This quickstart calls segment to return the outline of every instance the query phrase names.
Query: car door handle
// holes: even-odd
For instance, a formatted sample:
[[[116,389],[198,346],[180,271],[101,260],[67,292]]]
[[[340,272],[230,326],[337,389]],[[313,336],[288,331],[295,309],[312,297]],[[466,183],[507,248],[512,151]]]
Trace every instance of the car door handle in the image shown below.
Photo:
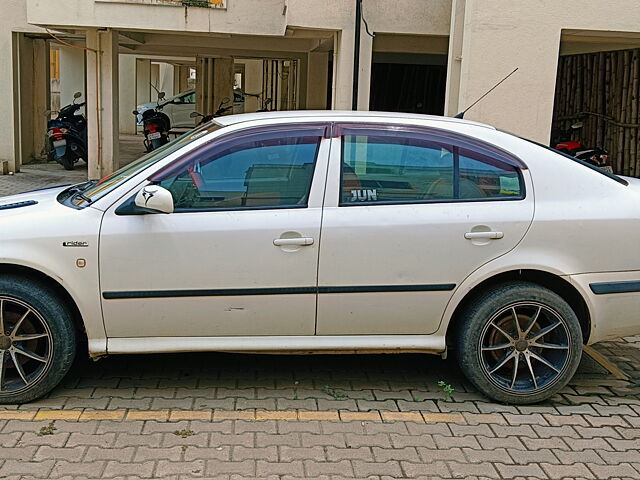
[[[315,239],[308,237],[295,237],[293,238],[278,238],[273,240],[273,244],[276,246],[308,246],[313,245]]]
[[[484,231],[476,231],[474,232],[466,232],[464,235],[465,239],[473,240],[474,239],[500,239],[504,237],[504,232]]]

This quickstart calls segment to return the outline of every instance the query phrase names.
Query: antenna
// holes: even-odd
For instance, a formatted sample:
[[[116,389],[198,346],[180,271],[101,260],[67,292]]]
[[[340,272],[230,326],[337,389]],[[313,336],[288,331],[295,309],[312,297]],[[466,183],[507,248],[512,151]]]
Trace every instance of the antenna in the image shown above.
[[[519,67],[516,67],[515,69],[501,80],[489,90],[463,111],[454,116],[454,118],[460,119],[464,118],[465,113],[478,103],[484,98],[501,84],[505,81],[517,71]]]

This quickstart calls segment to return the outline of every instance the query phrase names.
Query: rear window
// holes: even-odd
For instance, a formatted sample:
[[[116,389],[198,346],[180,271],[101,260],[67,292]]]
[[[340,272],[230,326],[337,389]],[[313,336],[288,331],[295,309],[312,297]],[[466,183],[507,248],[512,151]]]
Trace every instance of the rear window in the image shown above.
[[[584,166],[605,176],[617,182],[626,186],[628,183],[626,180],[612,173],[606,171],[594,165],[592,165],[582,160],[555,149],[551,147],[529,139],[503,131],[503,132],[517,137],[528,142],[558,154]]]

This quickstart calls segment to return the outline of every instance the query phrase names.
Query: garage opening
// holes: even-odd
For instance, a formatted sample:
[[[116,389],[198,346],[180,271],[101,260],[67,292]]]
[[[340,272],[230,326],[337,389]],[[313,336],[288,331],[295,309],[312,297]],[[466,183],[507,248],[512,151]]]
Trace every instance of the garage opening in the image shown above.
[[[444,111],[447,68],[448,37],[398,35],[377,35],[374,40],[370,94],[370,110],[442,115]]]
[[[551,146],[565,146],[576,147],[584,151],[595,147],[603,149],[614,172],[621,175],[640,176],[640,48],[622,48],[638,44],[639,40],[625,36],[609,38],[580,34],[564,34],[558,65],[552,131],[550,142]],[[574,154],[575,148],[571,148],[569,154]]]

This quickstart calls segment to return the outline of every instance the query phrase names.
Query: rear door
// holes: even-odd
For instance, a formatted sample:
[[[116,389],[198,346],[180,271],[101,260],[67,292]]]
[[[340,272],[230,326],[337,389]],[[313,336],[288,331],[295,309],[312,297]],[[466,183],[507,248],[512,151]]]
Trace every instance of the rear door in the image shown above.
[[[533,218],[534,205],[528,173],[521,162],[506,153],[471,140],[430,129],[344,125],[338,128],[341,137],[332,150],[323,218],[319,271],[317,335],[426,334],[435,332],[454,289],[472,272],[485,263],[513,249],[523,237]]]

